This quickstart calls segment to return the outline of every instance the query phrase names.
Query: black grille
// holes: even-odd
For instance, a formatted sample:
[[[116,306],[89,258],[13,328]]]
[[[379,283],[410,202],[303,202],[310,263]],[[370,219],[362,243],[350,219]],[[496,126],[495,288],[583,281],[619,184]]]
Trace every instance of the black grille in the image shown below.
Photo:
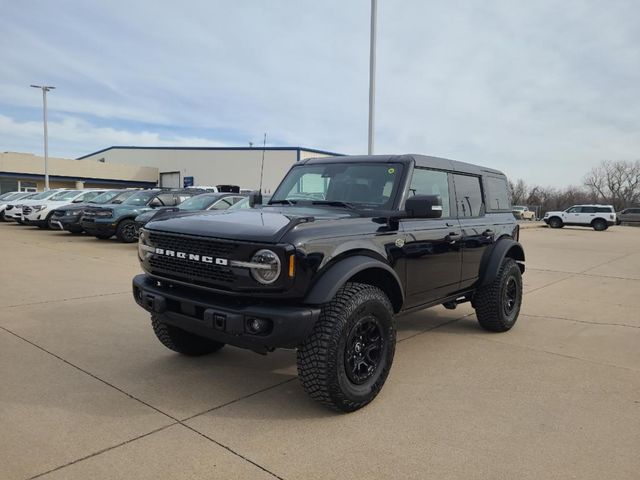
[[[56,209],[53,213],[53,216],[56,217],[61,217],[65,215],[66,213],[65,211],[57,210]]]
[[[236,242],[225,242],[212,240],[169,235],[154,233],[150,233],[149,238],[150,244],[158,248],[178,251],[206,256],[228,258],[233,256],[238,246]]]
[[[22,210],[23,215],[28,215],[32,212],[32,208],[27,206],[24,206]]]
[[[228,288],[232,287],[237,279],[232,268],[227,266],[215,264],[215,259],[219,258],[228,259],[240,255],[238,244],[231,241],[224,241],[166,234],[162,233],[149,232],[149,243],[155,248],[160,248],[166,251],[182,252],[186,254],[187,258],[180,258],[158,254],[152,255],[148,261],[152,272],[164,277],[202,285],[223,285]],[[206,263],[199,260],[192,260],[188,259],[189,253],[200,257],[211,257],[214,263]]]
[[[157,255],[153,255],[149,260],[149,264],[155,272],[156,269],[162,276],[179,280],[190,280],[188,281],[202,280],[197,283],[219,283],[232,284],[236,277],[230,268],[226,267],[170,257]]]

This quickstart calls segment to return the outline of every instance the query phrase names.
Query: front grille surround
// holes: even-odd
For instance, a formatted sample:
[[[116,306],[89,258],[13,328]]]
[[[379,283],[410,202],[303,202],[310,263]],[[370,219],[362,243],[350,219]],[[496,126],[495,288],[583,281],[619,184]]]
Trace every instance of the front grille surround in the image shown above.
[[[156,277],[205,288],[221,291],[268,291],[281,290],[288,284],[283,273],[274,284],[267,286],[261,285],[251,277],[249,269],[217,264],[215,259],[249,261],[258,250],[267,248],[277,253],[283,263],[286,255],[286,246],[222,239],[170,233],[147,230],[146,244],[152,247],[186,254],[186,259],[154,253],[147,254],[141,261],[144,270]],[[210,263],[189,259],[189,254],[211,257],[214,261]]]

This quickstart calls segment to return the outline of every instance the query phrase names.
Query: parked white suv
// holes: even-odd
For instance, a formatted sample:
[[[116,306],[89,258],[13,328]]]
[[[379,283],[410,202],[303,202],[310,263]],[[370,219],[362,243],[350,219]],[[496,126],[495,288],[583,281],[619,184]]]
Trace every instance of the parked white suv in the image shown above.
[[[19,223],[22,223],[22,207],[28,205],[35,205],[42,201],[46,200],[64,190],[60,189],[56,189],[38,193],[26,200],[18,200],[8,203],[5,209],[5,219],[9,220],[13,220]]]
[[[590,226],[597,231],[603,231],[616,223],[616,214],[612,205],[603,205],[593,204],[591,205],[579,205],[573,206],[564,211],[554,211],[545,213],[544,222],[552,228],[561,228],[566,225],[581,226]]]
[[[104,192],[104,190],[62,190],[44,201],[24,205],[22,209],[22,222],[27,225],[37,226],[43,229],[49,228],[49,221],[53,212],[56,208],[68,205],[74,203],[78,203],[90,200],[96,196]]]

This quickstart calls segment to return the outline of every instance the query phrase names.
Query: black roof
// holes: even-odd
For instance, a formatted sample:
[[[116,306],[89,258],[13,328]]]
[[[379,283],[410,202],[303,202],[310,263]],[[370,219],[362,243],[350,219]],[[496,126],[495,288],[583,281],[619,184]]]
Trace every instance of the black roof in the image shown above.
[[[479,175],[489,173],[497,175],[504,175],[500,171],[486,167],[444,158],[414,154],[404,154],[400,155],[370,155],[352,156],[311,158],[298,162],[302,164],[337,163],[354,162],[359,162],[404,163],[408,164],[413,163],[417,166],[446,170]]]

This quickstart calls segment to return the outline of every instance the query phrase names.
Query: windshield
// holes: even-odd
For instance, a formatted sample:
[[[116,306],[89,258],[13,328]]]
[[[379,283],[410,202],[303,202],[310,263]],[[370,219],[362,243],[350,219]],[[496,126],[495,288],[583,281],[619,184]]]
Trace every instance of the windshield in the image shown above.
[[[63,191],[56,194],[51,197],[50,200],[53,201],[70,200],[72,199],[81,192],[77,190],[73,190],[69,191]]]
[[[147,204],[151,198],[153,198],[157,193],[157,191],[139,191],[134,193],[121,203],[128,205],[137,205],[142,206]]]
[[[138,190],[128,190],[120,193],[115,197],[111,200],[111,203],[122,203],[127,199],[136,193],[138,193]]]
[[[107,203],[111,200],[113,199],[121,193],[121,191],[116,190],[114,191],[110,191],[104,192],[96,196],[90,200],[90,203],[94,203],[98,204]]]
[[[178,209],[183,210],[204,210],[215,201],[221,197],[218,195],[210,195],[205,194],[201,195],[198,195],[190,198],[181,203],[178,207]]]
[[[364,208],[391,208],[399,183],[403,166],[395,163],[349,163],[345,164],[331,163],[324,164],[313,164],[297,166],[291,169],[272,197],[269,203],[301,203],[308,202],[313,204],[334,203],[342,203]]]
[[[525,207],[521,206],[514,206],[513,205],[512,210],[525,210]]]
[[[1,195],[0,196],[0,200],[2,200],[14,198],[17,196],[16,192],[7,192]]]
[[[47,191],[39,193],[28,199],[33,200],[39,200],[46,199],[59,193],[58,190],[50,191],[52,190],[48,191]]]

